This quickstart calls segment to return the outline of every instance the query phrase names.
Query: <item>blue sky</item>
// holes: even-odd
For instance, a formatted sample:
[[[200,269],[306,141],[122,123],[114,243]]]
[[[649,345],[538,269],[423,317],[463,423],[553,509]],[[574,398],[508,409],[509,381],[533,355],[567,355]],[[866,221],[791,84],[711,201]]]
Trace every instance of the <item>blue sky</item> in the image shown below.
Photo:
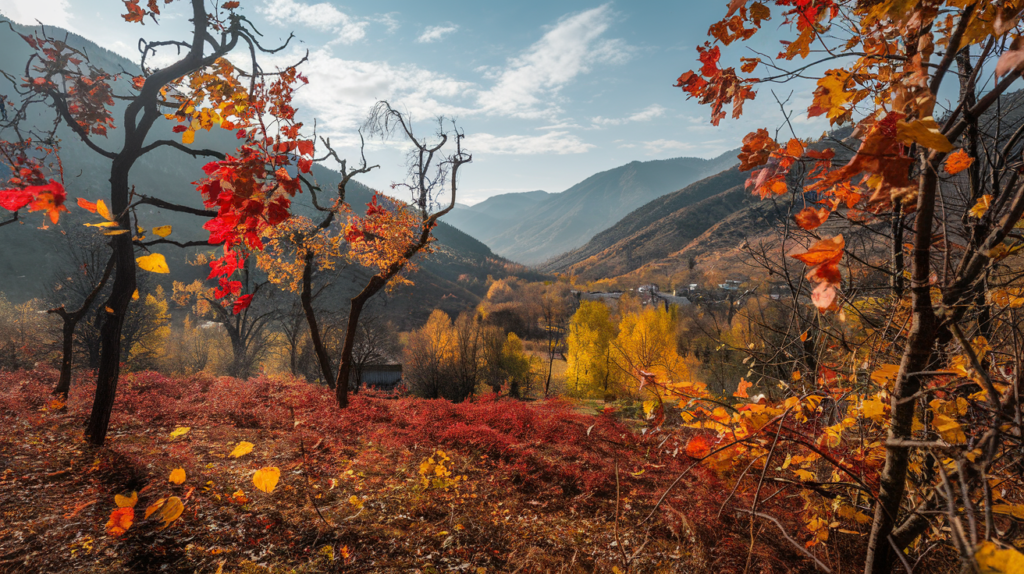
[[[287,0],[242,0],[242,10],[264,33],[267,45],[293,31],[301,43],[270,62],[285,63],[310,50],[310,61],[301,68],[311,80],[296,99],[306,122],[317,118],[320,132],[329,135],[347,157],[355,156],[354,135],[374,100],[385,99],[410,113],[424,132],[435,114],[454,115],[465,130],[475,163],[463,169],[459,201],[472,204],[497,193],[536,190],[561,191],[593,174],[630,162],[683,156],[712,157],[739,146],[742,135],[757,127],[777,128],[783,119],[770,92],[762,92],[740,121],[726,120],[716,129],[707,122],[708,112],[671,85],[680,73],[695,66],[695,46],[706,39],[707,26],[726,15],[725,1],[583,2],[579,1],[502,3],[386,0],[358,3]],[[179,36],[187,30],[185,3],[180,0],[166,7],[160,26],[125,24],[120,18],[124,5],[118,0],[0,0],[0,12],[21,23],[40,21],[65,27],[137,61],[136,41],[142,35],[151,40]],[[367,158],[383,167],[361,180],[380,189],[403,177],[403,153],[396,143],[372,143]],[[828,122],[796,119],[800,136],[820,136]],[[770,31],[753,46],[772,53],[779,51]],[[796,90],[806,98],[793,101],[798,112],[806,108],[809,89]],[[750,53],[736,45],[727,51],[727,60]],[[785,97],[791,87],[782,86],[780,96]]]

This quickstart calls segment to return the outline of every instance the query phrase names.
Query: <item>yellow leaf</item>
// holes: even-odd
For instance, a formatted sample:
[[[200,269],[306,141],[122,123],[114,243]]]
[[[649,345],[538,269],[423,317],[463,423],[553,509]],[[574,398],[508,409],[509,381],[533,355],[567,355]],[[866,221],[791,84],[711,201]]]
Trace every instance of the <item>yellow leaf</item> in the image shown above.
[[[186,474],[183,468],[178,468],[171,471],[168,481],[177,484],[182,484],[186,479]]]
[[[132,300],[134,301],[138,300],[140,296],[139,293],[138,289],[136,289],[133,294],[132,296]]]
[[[956,420],[941,414],[936,414],[933,422],[936,430],[944,441],[951,444],[962,444],[966,443],[966,437],[964,432],[960,425]]]
[[[994,542],[984,542],[978,546],[974,557],[980,574],[1024,574],[1024,555],[1014,549],[1000,549]]]
[[[808,332],[806,331],[801,334],[800,339],[801,342],[806,342],[806,341],[808,338]]]
[[[253,444],[246,441],[240,441],[230,454],[229,456],[234,458],[238,458],[247,454],[251,452],[254,446]]]
[[[130,507],[134,507],[138,500],[137,492],[133,491],[130,496],[115,495],[115,504],[120,508]]]
[[[659,404],[655,401],[644,401],[642,405],[645,417],[650,418],[654,408]]]
[[[147,519],[156,511],[158,510],[165,504],[166,500],[165,498],[161,498],[148,507],[145,512],[144,518]]]
[[[893,389],[899,369],[899,365],[884,364],[879,368],[871,373],[871,378],[873,382],[882,387]]]
[[[165,226],[160,226],[152,228],[152,232],[156,235],[160,237],[165,238],[172,233],[172,225],[163,225]]]
[[[105,219],[109,221],[113,219],[110,212],[108,208],[103,200],[98,200],[96,203],[96,212],[100,215]]]
[[[993,513],[1011,516],[1020,520],[1024,520],[1024,504],[1011,505],[1001,504],[999,505],[993,505],[992,510]]]
[[[85,226],[96,227],[102,227],[106,228],[113,227],[118,227],[117,221],[105,221],[98,223],[88,223],[84,224]]]
[[[359,509],[363,507],[363,501],[356,496],[352,495],[349,500],[349,504],[355,508]]]
[[[155,273],[169,273],[169,268],[163,255],[158,253],[152,253],[152,254],[136,258],[137,263],[141,269]]]
[[[885,416],[885,412],[883,403],[879,398],[875,397],[864,401],[861,410],[863,416],[879,422],[883,421]]]
[[[158,510],[157,517],[163,520],[165,524],[159,529],[167,528],[173,522],[179,518],[183,512],[184,508],[183,501],[178,497],[174,496],[169,498]]]
[[[814,473],[801,469],[795,469],[794,472],[798,477],[802,481],[811,481],[815,479]]]
[[[253,476],[253,483],[258,489],[267,493],[271,493],[275,488],[280,476],[280,470],[276,467],[265,467],[255,472]]]
[[[108,236],[120,235],[123,234],[128,233],[128,230],[123,229],[119,229],[117,230],[109,231],[104,233],[103,235]]]
[[[984,195],[977,199],[976,203],[969,211],[970,215],[977,218],[983,217],[989,208],[993,197],[992,195]]]
[[[186,434],[190,431],[190,427],[178,427],[170,433],[170,438],[176,438],[182,436]]]
[[[897,122],[897,139],[905,143],[916,143],[933,150],[945,153],[952,151],[952,145],[949,141],[941,132],[938,123],[930,116],[909,122],[901,121]]]
[[[191,145],[194,141],[195,133],[193,129],[189,128],[182,134],[182,142],[187,145]]]

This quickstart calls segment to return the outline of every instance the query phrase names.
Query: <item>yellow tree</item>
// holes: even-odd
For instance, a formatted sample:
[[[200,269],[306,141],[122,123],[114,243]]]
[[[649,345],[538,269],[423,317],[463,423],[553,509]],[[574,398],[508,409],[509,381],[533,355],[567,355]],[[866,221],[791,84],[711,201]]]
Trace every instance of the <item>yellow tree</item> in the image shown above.
[[[687,370],[684,362],[677,352],[676,335],[678,318],[674,310],[669,310],[659,306],[647,306],[639,312],[625,314],[620,321],[618,334],[612,342],[611,360],[623,380],[631,382],[630,389],[637,394],[641,394],[644,390],[645,379],[653,374],[661,382],[677,382],[687,378]],[[655,387],[646,387],[647,392],[659,395]]]
[[[576,392],[589,393],[607,393],[615,388],[618,380],[613,369],[611,344],[616,335],[609,308],[605,304],[595,301],[583,301],[569,322],[567,341],[567,363],[566,384]]]

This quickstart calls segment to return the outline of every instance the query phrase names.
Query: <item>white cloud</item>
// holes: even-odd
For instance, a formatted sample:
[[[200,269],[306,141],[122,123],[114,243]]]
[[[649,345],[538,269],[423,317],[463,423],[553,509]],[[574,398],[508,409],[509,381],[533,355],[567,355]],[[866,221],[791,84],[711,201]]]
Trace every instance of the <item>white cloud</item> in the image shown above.
[[[560,89],[579,75],[589,72],[593,65],[601,63],[619,64],[629,60],[632,50],[624,41],[601,39],[613,21],[610,5],[603,6],[563,18],[542,37],[522,54],[510,60],[492,88],[479,94],[478,101],[483,110],[492,114],[525,118],[553,118],[559,111],[557,104],[551,100],[557,97]]]
[[[375,21],[385,25],[389,34],[393,33],[400,28],[400,24],[396,16],[400,13],[396,12],[390,12],[374,18]]]
[[[356,138],[356,130],[361,126],[373,103],[385,98],[398,108],[411,114],[414,120],[430,118],[439,114],[458,115],[468,110],[451,102],[456,101],[474,85],[442,74],[423,69],[411,64],[393,65],[386,62],[366,62],[336,58],[328,48],[310,53],[308,62],[302,66],[302,71],[310,80],[309,88],[298,91],[295,99],[300,107],[309,111],[320,120],[321,128],[329,134]]]
[[[0,14],[19,24],[33,26],[40,22],[47,25],[58,26],[71,31],[77,31],[71,23],[68,0],[34,0],[30,2],[23,0],[0,0]]]
[[[458,30],[458,26],[453,24],[449,25],[443,26],[433,26],[425,28],[424,32],[418,37],[417,42],[422,43],[430,43],[438,41],[442,39],[446,36]]]
[[[351,44],[365,37],[365,29],[370,22],[355,19],[340,11],[330,4],[325,2],[314,4],[307,4],[293,0],[267,0],[262,7],[256,9],[271,21],[278,24],[296,24],[334,33],[338,36],[330,43]]]
[[[600,116],[593,118],[592,122],[596,125],[602,126],[615,125],[621,125],[627,123],[648,121],[662,116],[669,110],[657,104],[652,104],[645,109],[623,118],[605,118]]]
[[[563,131],[553,131],[539,136],[524,136],[520,135],[498,136],[486,133],[480,133],[467,135],[465,145],[471,153],[503,154],[514,155],[555,154],[568,154],[585,153],[596,146],[586,143],[576,136]]]
[[[677,140],[660,139],[652,141],[643,142],[643,146],[651,153],[659,153],[667,151],[688,151],[699,147],[703,147],[703,143],[683,142]]]

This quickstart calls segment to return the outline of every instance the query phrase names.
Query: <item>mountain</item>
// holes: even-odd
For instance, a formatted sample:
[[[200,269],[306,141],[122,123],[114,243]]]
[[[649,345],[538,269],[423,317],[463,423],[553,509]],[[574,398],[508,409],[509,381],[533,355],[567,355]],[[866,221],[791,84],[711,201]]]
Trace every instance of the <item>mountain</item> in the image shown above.
[[[490,206],[486,200],[466,213],[471,217],[476,214],[490,216],[474,227],[486,226],[487,230],[476,237],[486,243],[498,254],[521,263],[535,265],[555,256],[583,245],[598,233],[614,224],[631,211],[663,195],[677,190],[693,182],[726,169],[736,163],[736,152],[732,151],[710,160],[698,158],[680,158],[642,162],[637,161],[596,174],[560,193],[531,192],[524,194],[504,194]],[[469,218],[463,217],[462,223],[464,232],[475,225],[464,222]]]
[[[497,235],[536,211],[538,206],[553,195],[544,191],[534,191],[530,192],[508,193],[494,196],[472,206],[458,204],[445,218],[451,225],[486,243],[490,242]]]
[[[658,198],[636,209],[611,227],[597,234],[583,246],[550,259],[539,267],[543,271],[573,274],[584,280],[594,280],[626,274],[648,263],[664,258],[677,251],[730,215],[750,203],[750,195],[743,186],[747,175],[734,167],[694,183],[680,190]]]
[[[82,197],[95,201],[109,196],[109,163],[92,151],[68,129],[62,128],[57,134],[61,141],[61,159],[71,212],[62,216],[59,224],[44,230],[44,215],[24,213],[19,224],[0,226],[0,292],[16,303],[39,296],[49,288],[60,266],[66,236],[73,238],[98,231],[81,225],[95,217],[74,205],[74,198]],[[485,244],[442,221],[433,234],[438,239],[429,255],[419,254],[414,260],[419,269],[411,278],[415,285],[400,287],[384,298],[389,313],[403,325],[419,325],[435,306],[453,313],[474,307],[486,292],[486,276],[501,278],[513,273],[533,278],[542,277],[494,254]],[[166,147],[145,155],[132,169],[131,182],[138,193],[197,208],[204,206],[192,182],[203,177],[202,167],[209,159],[195,158]],[[209,234],[201,228],[204,218],[139,204],[135,210],[140,226],[172,225],[173,232],[169,239],[180,241],[205,241]],[[164,254],[173,272],[169,275],[149,275],[147,279],[169,290],[172,280],[187,281],[207,276],[208,270],[187,265],[186,257],[215,247],[181,249],[170,246],[157,246],[154,251]],[[324,294],[338,309],[347,309],[347,300],[368,280],[367,270],[348,264],[332,280],[331,288]],[[19,75],[32,51],[22,39],[4,28],[0,30],[0,70]],[[88,53],[94,64],[108,70],[136,73],[137,65],[79,36],[68,34],[67,44]],[[233,133],[215,128],[212,132],[197,132],[195,146],[230,152],[238,145]],[[348,184],[347,199],[357,213],[371,200],[373,191],[357,182]],[[341,174],[317,164],[310,175],[328,194],[335,188]],[[293,213],[319,218],[306,191],[295,198]],[[180,137],[171,132],[172,123],[161,119],[151,132],[151,140]],[[108,149],[119,147],[123,130],[113,129],[108,139],[96,138],[96,143]],[[115,122],[122,122],[124,106],[114,106]],[[65,31],[50,27],[46,30],[55,37],[64,37]],[[18,33],[31,34],[31,27],[14,26]],[[42,108],[33,120],[45,121]]]
[[[784,201],[764,201],[751,194],[745,183],[750,174],[734,166],[639,207],[580,247],[550,259],[538,267],[540,271],[571,274],[583,281],[603,281],[618,285],[632,285],[650,281],[674,284],[712,275],[718,279],[743,278],[749,271],[750,256],[741,249],[742,244],[778,239],[777,226],[798,208],[794,197],[787,195]],[[840,165],[849,159],[857,145],[849,128],[840,128],[809,147],[820,150],[826,147],[838,150],[834,164]],[[835,226],[843,226],[843,218],[833,217],[818,230],[823,233]]]

